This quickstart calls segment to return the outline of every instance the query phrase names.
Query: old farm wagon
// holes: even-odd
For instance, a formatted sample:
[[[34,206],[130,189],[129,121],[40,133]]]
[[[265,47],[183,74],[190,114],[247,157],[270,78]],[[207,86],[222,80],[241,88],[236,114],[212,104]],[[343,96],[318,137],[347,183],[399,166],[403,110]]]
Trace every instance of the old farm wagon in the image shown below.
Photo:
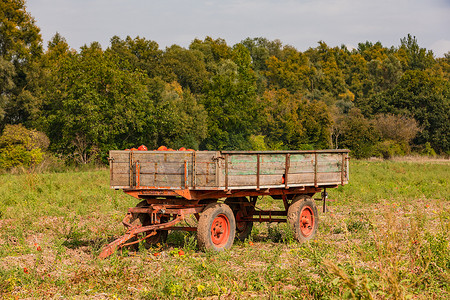
[[[181,230],[196,231],[199,248],[220,251],[231,247],[235,238],[243,240],[250,234],[254,222],[288,222],[292,228],[296,239],[301,242],[313,238],[317,230],[318,222],[318,212],[313,196],[321,191],[321,200],[325,211],[327,189],[348,183],[349,177],[348,150],[286,151],[115,151],[110,151],[110,184],[112,189],[121,189],[127,194],[140,200],[136,206],[129,209],[123,223],[127,228],[126,233],[103,249],[99,257],[105,258],[121,247],[138,243],[143,240],[147,244],[156,243],[167,236],[168,230]],[[272,211],[258,209],[257,202],[263,196],[270,196],[274,199],[279,199],[284,205],[284,210]],[[181,226],[180,222],[186,219],[189,215],[194,215],[198,221],[197,226]]]

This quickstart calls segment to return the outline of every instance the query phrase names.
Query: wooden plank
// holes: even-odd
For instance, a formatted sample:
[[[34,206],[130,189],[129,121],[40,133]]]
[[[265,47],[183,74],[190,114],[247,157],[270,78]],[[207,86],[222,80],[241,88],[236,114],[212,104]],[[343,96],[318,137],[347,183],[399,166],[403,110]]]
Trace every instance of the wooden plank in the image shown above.
[[[215,157],[218,157],[220,154],[220,152],[214,151],[196,151],[196,157],[197,161],[204,162],[213,162]]]
[[[119,151],[115,150],[117,151],[110,151],[109,156],[114,159],[115,162],[124,162],[129,160],[129,151]]]
[[[229,163],[231,164],[236,163],[255,163],[256,165],[257,160],[257,156],[255,155],[249,154],[247,155],[230,155],[229,158]]]
[[[196,180],[196,185],[198,188],[207,187],[218,187],[218,185],[216,182],[216,175],[214,174],[212,175],[197,175]]]
[[[317,167],[319,173],[325,172],[337,172],[341,170],[340,164],[336,163],[332,162],[334,163],[327,162],[329,163],[323,164],[324,163],[320,164],[320,162]]]
[[[216,172],[216,163],[214,162],[198,162],[197,160],[196,165],[196,174],[200,175],[204,175],[215,174]]]
[[[288,184],[309,184],[314,183],[314,173],[310,172],[311,173],[292,174],[289,175],[289,179]]]
[[[184,174],[177,175],[159,174],[141,174],[140,180],[141,186],[163,187],[167,187],[184,188],[185,182],[184,178]]]
[[[141,174],[155,174],[153,173],[162,174],[184,174],[184,160],[183,162],[171,163],[153,163],[149,162],[145,163],[140,162],[141,168]],[[191,174],[193,169],[192,164],[188,164],[188,173]]]
[[[291,162],[312,162],[314,159],[314,154],[291,154]]]
[[[129,186],[129,174],[119,174],[115,173],[113,177],[111,177],[110,184],[112,186]]]
[[[169,163],[184,162],[184,160],[192,161],[193,154],[189,151],[134,151],[134,161],[140,161],[141,163],[150,162],[165,163]]]
[[[318,173],[318,184],[326,182],[332,182],[341,183],[341,173],[339,172],[330,172],[326,173]]]
[[[248,186],[254,186],[256,189],[257,185],[256,176],[252,177],[248,176],[229,176],[229,187]],[[314,173],[305,173],[303,174],[290,174],[288,178],[288,184],[314,184]],[[281,175],[260,175],[260,186],[279,185],[283,184]]]
[[[113,173],[116,174],[124,174],[122,173],[128,174],[130,169],[129,164],[129,162],[112,162],[111,164],[113,167]]]

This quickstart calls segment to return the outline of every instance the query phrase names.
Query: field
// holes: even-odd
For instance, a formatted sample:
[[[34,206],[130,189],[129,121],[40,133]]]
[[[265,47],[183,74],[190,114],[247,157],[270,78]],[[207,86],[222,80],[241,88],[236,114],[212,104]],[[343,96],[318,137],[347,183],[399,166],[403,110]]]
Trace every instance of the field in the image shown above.
[[[320,214],[319,232],[315,240],[304,244],[296,244],[286,224],[256,224],[249,240],[235,243],[231,250],[219,254],[198,252],[195,234],[179,232],[170,233],[166,243],[145,251],[133,252],[125,250],[105,260],[97,259],[100,248],[124,232],[121,221],[128,207],[133,206],[138,202],[119,191],[109,190],[108,170],[42,174],[0,175],[0,298],[9,299],[41,298],[112,299],[165,299],[169,298],[238,299],[343,299],[450,299],[450,161],[411,162],[391,161],[351,161],[350,185],[330,190],[329,212]],[[268,197],[259,202],[262,208],[277,207],[280,203]]]

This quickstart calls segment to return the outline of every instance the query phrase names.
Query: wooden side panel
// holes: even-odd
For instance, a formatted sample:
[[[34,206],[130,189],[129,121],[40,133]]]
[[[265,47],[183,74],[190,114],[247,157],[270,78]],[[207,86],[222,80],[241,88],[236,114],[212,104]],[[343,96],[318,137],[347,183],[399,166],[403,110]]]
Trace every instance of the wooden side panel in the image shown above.
[[[110,186],[129,186],[130,182],[130,162],[129,164],[130,156],[130,151],[110,151],[110,158],[113,158],[110,161]]]
[[[249,154],[229,155],[227,164],[228,170],[225,170],[226,164],[222,163],[220,172],[223,179],[220,184],[229,188],[235,188],[253,186],[256,188],[259,186],[281,185],[287,183],[289,185],[311,185],[323,183],[340,183],[341,179],[341,175],[342,153],[321,153],[317,154],[311,153],[297,154],[259,154],[259,164],[257,154]],[[224,180],[227,175],[229,180]]]
[[[112,187],[117,186],[126,186],[131,187],[135,186],[161,188],[170,188],[201,187],[217,187],[217,159],[215,159],[220,152],[204,151],[200,152],[185,151],[187,152],[173,151],[110,151],[110,156],[112,159],[110,162],[110,184]],[[139,167],[139,176],[137,176],[137,172],[136,163]]]
[[[187,187],[193,189],[239,188],[241,187],[252,188],[276,186],[304,185],[339,184],[348,181],[348,164],[346,160],[347,153],[337,153],[309,152],[305,153],[293,152],[272,153],[268,152],[246,153],[224,153],[213,151],[182,152],[178,151],[110,151],[110,158],[111,186],[130,187],[138,186],[142,187],[183,189]]]

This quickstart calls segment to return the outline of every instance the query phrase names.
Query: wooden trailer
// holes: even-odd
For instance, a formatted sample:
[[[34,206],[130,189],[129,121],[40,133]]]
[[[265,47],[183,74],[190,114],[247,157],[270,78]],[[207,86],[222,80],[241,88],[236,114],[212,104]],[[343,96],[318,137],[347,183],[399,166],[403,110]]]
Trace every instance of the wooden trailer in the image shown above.
[[[169,230],[182,230],[197,231],[198,244],[200,248],[220,251],[231,247],[235,238],[243,240],[251,233],[253,222],[288,222],[293,229],[295,238],[301,242],[313,238],[317,230],[318,222],[318,211],[313,196],[320,192],[324,212],[326,207],[327,188],[333,188],[349,183],[349,150],[279,151],[123,151],[115,150],[110,152],[110,184],[112,189],[121,189],[126,193],[140,200],[136,207],[130,208],[122,223],[128,228],[125,234],[104,248],[99,257],[105,258],[119,248],[145,241],[146,246],[158,242],[166,237]],[[285,210],[271,211],[257,209],[257,201],[262,196],[270,196],[283,202]],[[189,227],[178,224],[192,214],[198,219],[197,227]]]

